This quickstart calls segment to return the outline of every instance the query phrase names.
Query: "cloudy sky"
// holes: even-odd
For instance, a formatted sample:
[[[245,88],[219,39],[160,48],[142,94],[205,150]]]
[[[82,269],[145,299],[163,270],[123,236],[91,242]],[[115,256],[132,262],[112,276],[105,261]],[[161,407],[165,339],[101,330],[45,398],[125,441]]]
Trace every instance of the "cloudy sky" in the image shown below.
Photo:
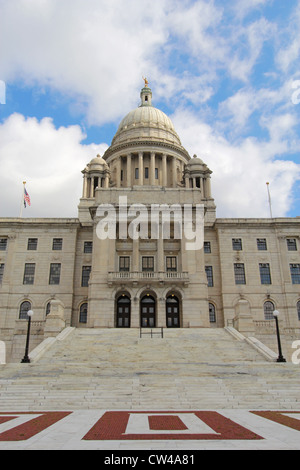
[[[273,216],[300,216],[300,2],[295,0],[31,0],[0,0],[0,171],[1,183],[0,216],[18,217],[24,180],[33,205],[23,211],[23,217],[76,217],[78,203],[82,189],[82,170],[89,161],[109,146],[121,119],[132,109],[139,105],[143,76],[147,77],[153,93],[153,104],[170,116],[185,148],[191,156],[196,154],[205,161],[213,172],[212,187],[219,217],[269,217],[269,208],[266,182],[269,182]]]

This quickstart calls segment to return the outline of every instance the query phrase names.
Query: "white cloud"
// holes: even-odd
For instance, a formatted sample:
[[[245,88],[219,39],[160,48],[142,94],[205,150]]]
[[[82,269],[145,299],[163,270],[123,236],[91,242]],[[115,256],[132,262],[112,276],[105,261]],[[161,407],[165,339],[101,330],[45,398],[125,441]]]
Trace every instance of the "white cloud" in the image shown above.
[[[40,121],[34,118],[26,118],[19,114],[12,114],[0,127],[0,156],[1,178],[1,195],[0,216],[19,217],[20,205],[22,197],[23,181],[27,181],[27,189],[31,199],[32,205],[22,212],[25,217],[77,217],[77,207],[82,190],[82,176],[81,172],[89,161],[99,153],[103,154],[107,147],[105,144],[97,145],[81,145],[85,137],[79,126],[75,126],[55,128],[51,119],[47,118]]]
[[[281,71],[285,73],[289,73],[293,67],[299,73],[300,40],[300,6],[299,2],[298,2],[292,12],[289,19],[286,24],[286,27],[282,29],[278,37],[278,45],[276,55],[276,62]]]
[[[85,111],[90,124],[99,124],[120,119],[127,110],[138,104],[136,93],[142,82],[142,75],[147,76],[168,99],[174,96],[174,89],[192,103],[195,96],[197,105],[211,97],[214,83],[218,81],[217,68],[229,71],[233,76],[246,80],[254,65],[263,44],[271,35],[272,25],[263,18],[247,25],[224,23],[224,9],[211,2],[200,0],[195,2],[167,0],[127,0],[125,8],[123,0],[72,0],[0,0],[0,35],[1,79],[9,83],[19,79],[25,84],[33,84],[41,87],[48,86],[79,102],[78,108]]]
[[[268,120],[272,121],[275,115],[281,116],[284,113],[288,112],[296,114],[296,109],[292,102],[292,96],[293,90],[292,86],[293,82],[289,77],[282,85],[275,89],[265,88],[256,89],[252,86],[246,86],[240,89],[233,95],[227,98],[223,102],[219,103],[218,115],[219,123],[224,128],[231,127],[235,133],[239,133],[247,126],[249,119],[255,111],[259,111],[261,115],[261,125],[268,127]],[[292,128],[296,123],[294,122]]]
[[[217,216],[222,217],[269,217],[269,210],[266,187],[266,182],[269,182],[272,193],[274,216],[286,216],[291,206],[291,193],[293,185],[300,180],[300,165],[281,157],[287,152],[295,151],[299,152],[300,146],[299,140],[295,142],[292,148],[288,140],[280,139],[276,132],[282,125],[289,131],[289,126],[295,124],[291,116],[287,115],[274,119],[270,126],[270,139],[266,141],[260,141],[254,138],[239,139],[238,143],[229,141],[202,121],[194,113],[180,110],[173,117],[174,126],[181,137],[182,143],[191,155],[195,154],[203,160],[213,172],[212,179],[212,192],[217,205]]]
[[[124,3],[117,0],[102,1],[94,0],[79,1],[55,0],[20,0],[2,1],[0,23],[0,49],[3,79],[8,83],[19,77],[27,83],[34,83],[42,86],[48,85],[61,92],[80,99],[85,104],[89,121],[94,124],[100,124],[123,114],[125,110],[130,109],[135,98],[134,91],[134,84],[141,84],[143,74],[147,76],[149,69],[149,61],[156,48],[164,43],[167,33],[161,25],[160,17],[164,18],[164,0],[144,1],[145,2],[131,1]]]

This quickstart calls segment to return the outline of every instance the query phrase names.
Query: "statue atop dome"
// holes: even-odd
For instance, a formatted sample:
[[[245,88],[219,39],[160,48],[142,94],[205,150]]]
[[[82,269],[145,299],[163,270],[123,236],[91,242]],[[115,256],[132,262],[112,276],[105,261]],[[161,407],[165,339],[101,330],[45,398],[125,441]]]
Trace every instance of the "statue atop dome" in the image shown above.
[[[144,84],[145,82],[145,87],[148,87],[149,83],[147,79],[148,78],[144,78],[143,76]]]

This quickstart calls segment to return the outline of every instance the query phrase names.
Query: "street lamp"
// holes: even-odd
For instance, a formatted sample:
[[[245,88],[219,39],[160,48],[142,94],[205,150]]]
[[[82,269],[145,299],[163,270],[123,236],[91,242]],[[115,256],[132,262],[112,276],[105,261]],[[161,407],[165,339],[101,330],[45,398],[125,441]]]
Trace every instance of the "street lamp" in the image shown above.
[[[286,362],[286,359],[283,357],[281,348],[280,335],[279,331],[278,318],[279,312],[278,310],[274,310],[273,313],[274,319],[275,317],[276,329],[277,337],[279,356],[278,354],[277,362]]]
[[[30,329],[31,325],[31,317],[33,316],[33,312],[34,311],[30,310],[27,312],[28,318],[28,322],[27,335],[25,353],[24,357],[21,362],[22,363],[30,363],[30,359],[28,354],[29,348]]]

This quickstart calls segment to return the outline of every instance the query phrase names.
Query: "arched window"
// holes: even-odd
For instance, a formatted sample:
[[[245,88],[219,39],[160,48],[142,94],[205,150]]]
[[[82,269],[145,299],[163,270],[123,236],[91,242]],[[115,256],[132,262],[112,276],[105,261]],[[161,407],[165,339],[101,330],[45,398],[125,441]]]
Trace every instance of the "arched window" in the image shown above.
[[[298,319],[300,322],[300,299],[297,303],[297,309]]]
[[[271,301],[266,301],[264,304],[264,316],[265,320],[271,320],[275,317],[273,317],[273,312],[275,309],[274,303]]]
[[[20,306],[19,315],[19,319],[28,319],[28,315],[27,314],[30,309],[31,311],[31,303],[28,301],[24,301]]]
[[[80,323],[87,323],[87,319],[88,305],[87,303],[83,303],[80,307],[80,311],[79,320]]]
[[[210,323],[215,323],[216,321],[216,314],[215,305],[211,303],[209,303],[209,319]]]
[[[46,316],[50,314],[50,309],[51,305],[49,301],[46,306],[46,313],[45,311],[46,315]]]

